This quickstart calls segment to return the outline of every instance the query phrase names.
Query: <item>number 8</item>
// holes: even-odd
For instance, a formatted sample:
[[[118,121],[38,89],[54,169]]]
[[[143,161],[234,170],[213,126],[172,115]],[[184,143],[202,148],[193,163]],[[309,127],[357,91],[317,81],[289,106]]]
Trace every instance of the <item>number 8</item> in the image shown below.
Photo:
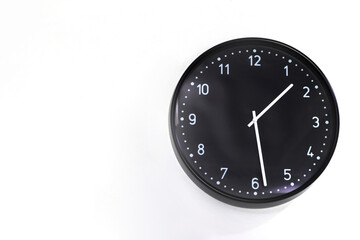
[[[204,155],[205,151],[204,148],[204,144],[200,143],[198,146],[198,151],[197,151],[199,155]]]

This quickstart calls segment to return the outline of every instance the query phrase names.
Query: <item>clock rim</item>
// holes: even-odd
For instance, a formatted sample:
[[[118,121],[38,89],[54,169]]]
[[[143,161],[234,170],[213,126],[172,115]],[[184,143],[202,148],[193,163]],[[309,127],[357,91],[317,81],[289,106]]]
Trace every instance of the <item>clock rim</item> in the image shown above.
[[[335,95],[331,86],[325,75],[321,70],[311,59],[301,52],[293,47],[284,43],[274,40],[266,38],[250,37],[248,38],[240,38],[227,41],[219,44],[209,49],[196,58],[187,68],[181,77],[172,96],[169,114],[169,128],[171,143],[178,161],[185,172],[188,176],[198,187],[211,196],[218,200],[231,205],[239,207],[252,208],[263,208],[276,206],[292,200],[304,192],[310,185],[314,183],[327,167],[334,153],[338,140],[340,125],[340,120],[339,111]],[[324,88],[329,94],[330,105],[333,107],[335,116],[334,137],[332,145],[329,149],[329,153],[323,164],[309,180],[293,191],[275,197],[263,199],[248,199],[240,197],[236,197],[221,191],[215,188],[202,179],[191,167],[187,162],[185,156],[176,142],[175,124],[175,117],[176,101],[181,87],[188,76],[195,67],[205,59],[218,50],[222,49],[226,49],[232,46],[242,45],[260,45],[268,47],[272,47],[278,50],[283,51],[295,57],[303,64],[311,70],[323,85]]]

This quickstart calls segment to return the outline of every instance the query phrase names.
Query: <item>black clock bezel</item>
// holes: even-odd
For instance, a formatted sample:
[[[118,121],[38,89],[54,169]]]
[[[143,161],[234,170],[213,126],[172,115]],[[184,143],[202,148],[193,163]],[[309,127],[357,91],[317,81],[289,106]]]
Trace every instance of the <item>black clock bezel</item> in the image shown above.
[[[278,41],[264,38],[241,38],[228,41],[217,45],[211,48],[202,54],[191,63],[182,76],[176,87],[171,101],[169,117],[170,136],[172,145],[177,158],[181,166],[185,172],[199,188],[211,196],[221,201],[234,206],[250,208],[261,208],[270,207],[282,204],[296,197],[302,193],[320,176],[330,162],[336,147],[338,139],[340,122],[338,106],[335,96],[330,84],[325,76],[317,65],[308,57],[296,49],[288,45]],[[275,197],[267,199],[247,199],[239,197],[235,197],[220,191],[213,187],[197,175],[188,164],[183,153],[176,142],[175,125],[175,115],[176,101],[181,87],[188,75],[198,64],[218,50],[238,45],[239,44],[248,45],[259,45],[267,47],[274,47],[279,50],[289,53],[294,56],[303,64],[310,69],[321,83],[329,95],[330,105],[333,107],[336,121],[334,124],[335,128],[333,145],[329,147],[329,153],[320,169],[306,182],[294,191]]]

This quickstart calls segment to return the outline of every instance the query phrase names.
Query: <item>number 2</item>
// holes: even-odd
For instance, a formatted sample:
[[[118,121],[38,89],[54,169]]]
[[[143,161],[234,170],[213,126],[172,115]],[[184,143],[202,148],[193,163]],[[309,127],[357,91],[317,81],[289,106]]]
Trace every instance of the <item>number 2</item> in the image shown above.
[[[305,86],[302,88],[306,90],[306,91],[304,95],[303,94],[303,98],[310,98],[310,96],[308,95],[310,91],[310,88],[306,86]]]

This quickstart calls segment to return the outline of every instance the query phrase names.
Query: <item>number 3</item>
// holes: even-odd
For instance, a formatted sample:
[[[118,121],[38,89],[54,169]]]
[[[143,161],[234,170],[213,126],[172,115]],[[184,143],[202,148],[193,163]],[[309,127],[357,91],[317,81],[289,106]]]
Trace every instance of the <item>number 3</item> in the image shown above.
[[[315,116],[311,119],[315,120],[315,125],[313,125],[314,128],[318,128],[320,124],[319,122],[319,118]]]

